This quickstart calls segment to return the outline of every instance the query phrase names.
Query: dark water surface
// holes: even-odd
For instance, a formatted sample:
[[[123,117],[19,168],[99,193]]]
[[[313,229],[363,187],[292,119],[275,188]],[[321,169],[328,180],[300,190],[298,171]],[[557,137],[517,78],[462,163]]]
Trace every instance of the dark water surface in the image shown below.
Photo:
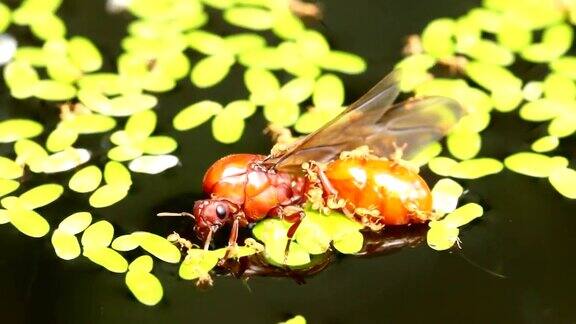
[[[247,284],[233,278],[217,278],[213,289],[203,292],[196,289],[192,283],[178,279],[176,266],[157,262],[154,272],[164,284],[165,298],[158,306],[150,308],[137,303],[124,285],[124,276],[110,273],[81,258],[70,262],[59,260],[53,253],[49,238],[35,239],[25,237],[9,225],[0,226],[0,322],[5,323],[123,323],[275,323],[294,314],[302,314],[312,323],[540,323],[575,322],[576,202],[563,199],[545,181],[504,172],[498,175],[466,183],[471,199],[480,200],[487,210],[483,218],[462,230],[462,251],[453,253],[433,251],[424,244],[385,256],[369,258],[346,257],[300,286],[288,278],[252,278]],[[160,176],[137,176],[129,198],[112,207],[96,211],[96,216],[111,220],[119,233],[144,230],[165,234],[185,226],[185,220],[159,220],[153,215],[160,210],[187,210],[199,195],[202,172],[217,158],[235,152],[265,153],[271,145],[261,132],[265,125],[260,116],[249,121],[250,128],[238,144],[222,146],[211,138],[209,123],[190,132],[178,133],[171,129],[171,119],[179,109],[205,98],[225,102],[246,97],[241,73],[233,73],[222,86],[206,91],[195,90],[186,79],[176,91],[160,96],[159,130],[177,138],[181,146],[177,152],[183,165]],[[349,100],[354,99],[390,70],[398,60],[405,36],[419,31],[433,18],[460,15],[479,3],[471,0],[380,0],[326,0],[325,26],[318,26],[336,48],[358,53],[370,63],[368,73],[345,78]],[[117,44],[125,32],[128,16],[106,16],[102,1],[65,1],[61,13],[69,25],[71,33],[90,36],[107,56],[109,68],[119,51]],[[512,115],[499,114],[485,135],[484,155],[502,158],[515,151],[526,149],[544,129],[521,122]],[[30,115],[50,123],[55,123],[56,110],[33,101],[22,102],[11,99],[3,85],[0,89],[0,117]],[[41,211],[54,224],[73,211],[84,209],[87,204],[68,192],[58,203]],[[568,143],[561,151],[574,161],[576,145]],[[222,23],[214,21],[208,25],[222,31]],[[0,150],[5,153],[10,146],[4,145]]]

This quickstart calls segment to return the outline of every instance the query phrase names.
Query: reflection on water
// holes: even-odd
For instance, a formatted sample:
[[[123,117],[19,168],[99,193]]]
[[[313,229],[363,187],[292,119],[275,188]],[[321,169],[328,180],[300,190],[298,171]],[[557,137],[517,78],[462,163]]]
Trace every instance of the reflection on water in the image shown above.
[[[269,264],[261,254],[257,254],[249,257],[242,258],[238,261],[230,260],[223,266],[226,271],[219,274],[227,275],[231,274],[239,278],[244,278],[258,276],[285,277],[292,278],[299,283],[304,283],[306,278],[314,275],[322,271],[339,257],[343,257],[332,249],[326,253],[315,256],[310,264],[297,268],[285,268],[279,267]],[[399,226],[389,226],[379,232],[368,231],[364,232],[364,247],[355,255],[365,257],[380,257],[388,254],[397,252],[403,248],[408,247],[415,247],[424,241],[427,229],[427,225],[415,225],[407,227]]]

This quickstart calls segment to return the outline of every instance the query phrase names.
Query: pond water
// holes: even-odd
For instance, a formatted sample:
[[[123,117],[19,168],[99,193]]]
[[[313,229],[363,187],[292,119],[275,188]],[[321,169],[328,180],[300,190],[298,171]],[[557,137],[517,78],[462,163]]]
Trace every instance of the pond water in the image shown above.
[[[216,278],[213,289],[200,291],[191,283],[177,278],[177,265],[157,263],[155,273],[164,285],[164,300],[154,308],[137,303],[124,286],[124,277],[110,273],[81,258],[69,263],[55,257],[48,239],[29,239],[8,226],[0,227],[0,246],[4,247],[0,259],[0,310],[5,323],[35,322],[160,323],[275,323],[296,314],[304,315],[310,323],[493,322],[575,322],[574,301],[576,255],[573,248],[576,243],[576,202],[561,198],[545,181],[503,171],[497,175],[465,183],[469,197],[480,200],[486,211],[482,219],[465,228],[461,234],[462,249],[451,252],[436,252],[424,244],[381,256],[341,258],[325,270],[299,284],[289,278],[254,277],[246,282],[232,278]],[[184,230],[189,224],[187,219],[157,219],[156,212],[188,210],[201,195],[201,181],[204,170],[219,157],[235,152],[266,153],[272,144],[262,132],[266,122],[258,115],[250,120],[248,129],[238,144],[226,145],[214,142],[208,124],[188,132],[175,132],[171,126],[172,116],[190,103],[209,98],[223,103],[246,96],[239,67],[219,87],[201,91],[192,87],[187,78],[172,92],[161,95],[158,108],[159,130],[176,138],[181,145],[177,152],[182,164],[160,176],[134,176],[135,185],[128,198],[115,206],[99,210],[98,214],[112,222],[119,232],[129,232],[142,229],[165,235],[175,229]],[[344,77],[348,101],[353,100],[390,70],[399,59],[405,36],[419,32],[432,19],[444,16],[458,16],[477,5],[477,1],[448,0],[418,1],[331,0],[325,2],[325,21],[317,26],[336,48],[359,54],[368,61],[368,71],[362,75]],[[120,51],[118,45],[125,32],[128,15],[106,15],[103,1],[65,1],[60,13],[73,33],[90,37],[103,50],[108,68]],[[483,155],[502,158],[527,146],[537,127],[521,121],[515,116],[495,113],[492,126],[484,134]],[[49,123],[55,123],[56,111],[37,102],[12,100],[0,81],[0,117],[30,115]],[[68,194],[43,212],[53,225],[70,212],[85,206]],[[563,144],[562,154],[574,160],[576,143]],[[225,27],[216,20],[210,24],[216,31]]]

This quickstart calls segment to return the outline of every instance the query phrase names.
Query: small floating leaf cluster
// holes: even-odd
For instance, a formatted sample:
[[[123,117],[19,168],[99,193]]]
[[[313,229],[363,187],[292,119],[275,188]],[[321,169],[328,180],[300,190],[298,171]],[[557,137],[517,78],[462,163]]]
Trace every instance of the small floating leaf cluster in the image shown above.
[[[153,109],[158,103],[157,94],[172,90],[187,75],[197,88],[213,87],[224,80],[236,63],[245,68],[245,77],[249,98],[232,101],[225,106],[207,101],[191,105],[176,116],[173,126],[178,130],[192,129],[213,117],[212,126],[215,139],[223,143],[233,143],[241,138],[247,120],[262,106],[267,119],[284,127],[299,122],[300,106],[313,97],[311,103],[318,108],[324,108],[323,120],[340,112],[344,101],[344,88],[339,78],[332,74],[322,75],[322,70],[351,74],[361,73],[365,68],[364,60],[355,55],[330,49],[327,41],[320,33],[306,28],[288,1],[210,1],[140,0],[130,1],[124,9],[110,2],[108,8],[128,11],[137,18],[128,26],[128,34],[121,44],[124,51],[116,60],[116,72],[102,72],[104,59],[98,47],[87,37],[70,36],[65,24],[56,14],[63,0],[24,0],[16,9],[0,3],[0,64],[3,68],[3,78],[12,97],[19,100],[48,102],[48,108],[59,114],[59,121],[51,128],[31,119],[16,118],[0,121],[0,142],[12,145],[15,158],[1,157],[0,195],[8,195],[19,189],[23,176],[29,172],[49,174],[73,172],[67,180],[71,195],[83,195],[92,208],[104,208],[117,203],[126,197],[133,183],[130,172],[157,174],[177,165],[180,161],[172,153],[177,149],[178,143],[169,136],[154,134],[157,116]],[[104,219],[94,222],[91,212],[77,212],[67,217],[52,231],[51,240],[56,255],[64,260],[72,260],[81,255],[111,272],[126,273],[126,284],[138,300],[147,305],[157,304],[163,296],[161,284],[151,272],[153,261],[145,254],[129,263],[121,253],[139,248],[165,262],[178,263],[182,253],[169,241],[152,233],[138,232],[114,237],[114,226]],[[10,223],[27,236],[42,237],[50,232],[50,223],[35,209],[47,205],[64,194],[64,187],[54,184],[45,184],[27,191],[20,195],[2,198],[1,223]],[[226,250],[206,251],[190,247],[181,266],[182,277],[186,279],[206,279],[218,260],[225,256]],[[220,9],[226,22],[241,29],[240,33],[223,36],[199,29],[209,20],[205,5]],[[82,146],[82,136],[107,138],[111,144],[105,163],[94,159],[100,154]],[[39,42],[20,44],[12,34],[11,24],[27,28]],[[235,247],[234,258],[261,252],[262,247],[253,240],[248,245]],[[269,44],[259,32],[270,29],[277,37],[274,45]],[[322,123],[307,122],[308,132]],[[190,56],[205,55],[192,65]]]
[[[573,136],[576,131],[576,59],[569,55],[568,51],[573,45],[575,4],[570,1],[536,0],[521,1],[515,0],[496,1],[484,0],[482,7],[472,9],[462,17],[437,19],[428,24],[420,36],[411,36],[405,49],[409,55],[396,66],[401,72],[401,86],[404,91],[413,92],[416,96],[439,95],[454,98],[462,104],[468,113],[447,138],[446,146],[452,158],[439,155],[443,148],[436,143],[418,157],[418,164],[423,165],[427,162],[430,170],[439,175],[463,179],[475,179],[500,172],[505,167],[510,170],[524,175],[548,179],[554,188],[565,197],[574,199],[573,169],[569,167],[568,158],[551,153],[561,145],[563,139]],[[490,123],[492,116],[499,113],[514,114],[518,113],[521,119],[535,123],[548,123],[546,132],[541,132],[541,138],[526,138],[526,148],[502,158],[478,157],[482,152],[482,140],[481,133]],[[517,76],[516,66],[520,65],[541,66],[548,72],[538,79],[524,80]],[[440,68],[452,74],[452,78],[434,77],[430,70]]]
[[[295,234],[294,239],[289,242],[288,235],[288,229],[294,224],[278,219],[266,219],[259,222],[252,230],[254,237],[263,242],[265,247],[264,253],[266,258],[271,264],[293,266],[300,266],[308,264],[311,260],[310,255],[318,255],[326,253],[333,245],[336,250],[345,254],[351,254],[359,252],[363,246],[363,236],[360,231],[364,226],[335,211],[325,215],[309,208],[305,210],[306,215]],[[287,256],[285,253],[288,242],[290,244]]]
[[[236,1],[203,1],[207,5],[223,11],[223,17],[226,22],[241,29],[241,33],[223,36],[198,29],[173,30],[173,36],[154,34],[154,37],[173,37],[182,43],[182,50],[189,48],[205,57],[201,59],[191,68],[190,79],[197,88],[207,88],[215,86],[226,78],[236,63],[244,67],[244,82],[249,93],[249,100],[236,100],[224,106],[212,101],[201,101],[185,108],[175,117],[173,122],[175,129],[183,131],[197,127],[212,118],[212,131],[215,139],[223,143],[233,143],[240,139],[245,126],[245,120],[254,114],[258,107],[263,107],[264,117],[272,124],[284,127],[296,126],[301,133],[310,133],[341,112],[344,101],[344,90],[341,80],[334,74],[323,74],[323,70],[348,74],[362,73],[366,67],[365,62],[356,55],[331,49],[325,37],[317,31],[307,29],[294,10],[293,4],[299,1],[281,1],[263,0],[254,2]],[[197,8],[190,20],[198,22],[195,28],[201,27],[207,20],[205,12]],[[268,44],[264,36],[254,33],[270,29],[276,37],[275,44]],[[155,18],[158,30],[173,29],[175,24],[168,20],[163,23]],[[136,14],[141,19],[133,24],[151,24],[146,16]],[[301,114],[301,105],[312,105],[309,111]],[[128,10],[135,11],[133,3]]]

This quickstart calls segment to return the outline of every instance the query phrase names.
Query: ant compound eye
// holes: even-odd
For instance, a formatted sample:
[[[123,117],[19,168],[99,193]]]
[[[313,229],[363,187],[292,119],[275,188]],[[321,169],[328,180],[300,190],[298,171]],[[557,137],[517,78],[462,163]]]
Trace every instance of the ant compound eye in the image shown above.
[[[227,215],[227,211],[224,205],[220,204],[216,206],[216,212],[217,216],[221,219],[224,219]]]

